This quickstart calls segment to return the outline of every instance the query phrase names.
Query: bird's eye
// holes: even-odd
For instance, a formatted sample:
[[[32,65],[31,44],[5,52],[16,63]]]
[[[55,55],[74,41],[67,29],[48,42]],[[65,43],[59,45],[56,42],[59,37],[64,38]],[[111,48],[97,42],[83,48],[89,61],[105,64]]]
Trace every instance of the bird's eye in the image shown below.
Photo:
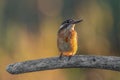
[[[69,23],[74,22],[72,21],[74,20],[70,19],[65,22]]]
[[[74,21],[71,19],[69,19],[65,21],[61,24],[68,24]]]
[[[68,20],[67,19],[66,23],[70,23],[72,21]]]
[[[69,21],[65,22],[68,23],[69,23]]]

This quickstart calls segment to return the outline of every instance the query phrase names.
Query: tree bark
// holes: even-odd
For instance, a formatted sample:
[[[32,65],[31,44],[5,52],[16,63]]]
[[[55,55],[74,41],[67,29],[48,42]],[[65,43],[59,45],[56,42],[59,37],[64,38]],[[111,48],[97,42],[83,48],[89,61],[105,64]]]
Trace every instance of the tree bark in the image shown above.
[[[68,60],[68,57],[64,57],[64,55],[61,60],[57,57],[48,58],[42,59],[33,60],[21,62],[16,63],[8,65],[6,70],[10,73],[13,74],[17,74],[31,72],[39,71],[48,70],[56,69],[71,68],[89,68],[104,69],[116,71],[120,71],[120,57],[110,56],[96,56],[80,55],[74,55],[76,56],[72,56],[70,60]]]

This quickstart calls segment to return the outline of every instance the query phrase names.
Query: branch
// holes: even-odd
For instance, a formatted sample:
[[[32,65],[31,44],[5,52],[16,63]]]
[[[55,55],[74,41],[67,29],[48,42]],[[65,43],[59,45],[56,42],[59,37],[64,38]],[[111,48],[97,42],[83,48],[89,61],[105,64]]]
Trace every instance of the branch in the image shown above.
[[[17,63],[11,64],[7,67],[7,71],[12,74],[17,74],[31,72],[39,71],[48,70],[56,69],[71,68],[89,68],[104,69],[118,71],[120,71],[120,57],[108,56],[109,57],[105,56],[90,56],[80,55],[77,55],[73,56],[68,62],[68,57],[62,57],[62,60],[58,59],[58,57],[47,58],[43,59],[33,60],[23,62],[19,62]]]

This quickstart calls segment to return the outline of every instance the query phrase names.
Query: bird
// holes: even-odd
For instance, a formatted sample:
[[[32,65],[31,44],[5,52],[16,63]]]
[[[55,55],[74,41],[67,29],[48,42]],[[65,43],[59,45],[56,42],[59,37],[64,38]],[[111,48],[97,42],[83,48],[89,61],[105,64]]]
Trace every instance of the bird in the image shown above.
[[[78,48],[77,33],[75,29],[75,24],[79,23],[83,21],[82,19],[78,20],[68,19],[64,21],[63,21],[57,33],[57,46],[60,53],[59,59],[63,58],[61,57],[63,56],[67,56],[68,58],[68,60],[70,60],[72,56],[76,54]]]

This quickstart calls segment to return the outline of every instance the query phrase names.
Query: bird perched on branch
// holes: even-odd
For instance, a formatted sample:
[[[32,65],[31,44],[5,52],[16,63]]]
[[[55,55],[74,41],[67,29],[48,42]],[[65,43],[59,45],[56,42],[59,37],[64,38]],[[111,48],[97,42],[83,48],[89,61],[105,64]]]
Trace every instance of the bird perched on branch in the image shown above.
[[[77,50],[77,43],[78,45],[77,38],[77,33],[74,28],[76,26],[74,25],[84,20],[81,19],[81,20],[74,21],[76,20],[70,19],[66,20],[65,20],[61,25],[58,31],[57,38],[57,44],[60,54],[59,58],[61,59],[63,55],[64,56],[68,56],[69,57],[68,60],[70,60],[71,56],[75,55],[75,54]]]

